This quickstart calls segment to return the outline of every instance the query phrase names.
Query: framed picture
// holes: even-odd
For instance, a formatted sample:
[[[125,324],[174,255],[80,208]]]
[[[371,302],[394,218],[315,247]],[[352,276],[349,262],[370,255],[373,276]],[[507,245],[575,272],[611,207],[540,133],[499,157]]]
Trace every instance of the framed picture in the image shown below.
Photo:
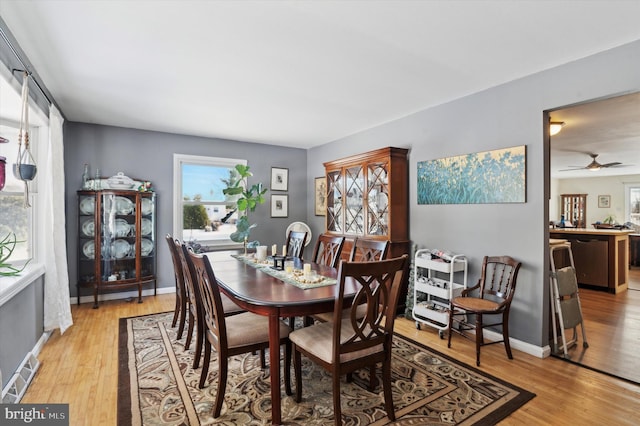
[[[326,202],[327,194],[326,177],[319,177],[315,179],[315,216],[326,216]]]
[[[598,207],[601,208],[610,208],[611,195],[598,195]]]
[[[281,168],[271,167],[271,191],[288,191],[288,168]]]
[[[281,194],[277,195],[273,194],[275,195],[271,195],[271,217],[288,217],[288,195],[283,195]]]

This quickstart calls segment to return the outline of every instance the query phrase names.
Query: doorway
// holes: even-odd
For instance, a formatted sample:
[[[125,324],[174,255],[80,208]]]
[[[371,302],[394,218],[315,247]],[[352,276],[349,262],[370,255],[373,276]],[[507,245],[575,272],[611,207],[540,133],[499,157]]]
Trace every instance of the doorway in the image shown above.
[[[544,112],[544,123],[555,122],[563,123],[560,133],[554,136],[549,135],[548,126],[545,126],[545,150],[549,163],[547,193],[549,197],[547,212],[550,226],[560,220],[560,193],[587,193],[586,214],[586,227],[592,229],[594,224],[610,216],[615,224],[623,224],[629,220],[625,196],[625,185],[640,183],[640,122],[638,118],[640,109],[640,92],[566,106]],[[640,383],[640,362],[637,358],[640,348],[640,325],[637,320],[640,315],[640,268],[627,265],[629,269],[629,290],[614,295],[605,291],[581,288],[579,292],[589,348],[583,348],[581,334],[578,326],[578,343],[569,350],[570,362],[636,383]],[[566,333],[569,340],[574,333],[570,328]],[[594,162],[602,167],[588,167]],[[640,226],[635,231],[640,233]]]

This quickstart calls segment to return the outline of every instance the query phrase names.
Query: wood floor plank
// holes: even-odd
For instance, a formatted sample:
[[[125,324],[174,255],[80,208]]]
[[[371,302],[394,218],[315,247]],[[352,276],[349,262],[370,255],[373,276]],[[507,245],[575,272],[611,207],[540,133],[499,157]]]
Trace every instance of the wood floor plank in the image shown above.
[[[41,367],[23,399],[23,403],[70,403],[71,425],[115,425],[117,401],[117,347],[119,318],[173,310],[175,300],[173,294],[145,297],[142,304],[120,300],[101,303],[99,310],[91,309],[92,304],[72,305],[74,325],[62,336],[55,332],[38,357],[41,363]],[[503,421],[501,425],[602,424],[630,425],[637,424],[637,414],[640,407],[640,387],[554,358],[540,359],[514,350],[514,360],[508,360],[501,344],[482,348],[482,370],[537,394],[535,398]],[[396,321],[396,331],[470,365],[475,365],[475,350],[472,342],[455,335],[451,349],[446,348],[446,339],[440,339],[436,330],[425,327],[417,331],[413,321],[401,318]],[[596,342],[596,331],[587,337]],[[606,309],[613,305],[607,302]]]

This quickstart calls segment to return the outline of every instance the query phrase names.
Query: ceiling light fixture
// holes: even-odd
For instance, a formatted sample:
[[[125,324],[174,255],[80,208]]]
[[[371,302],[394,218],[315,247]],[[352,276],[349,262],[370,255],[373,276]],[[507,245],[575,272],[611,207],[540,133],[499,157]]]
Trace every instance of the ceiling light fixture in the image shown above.
[[[559,133],[565,124],[564,122],[550,122],[550,128],[549,126],[550,136],[553,136]]]

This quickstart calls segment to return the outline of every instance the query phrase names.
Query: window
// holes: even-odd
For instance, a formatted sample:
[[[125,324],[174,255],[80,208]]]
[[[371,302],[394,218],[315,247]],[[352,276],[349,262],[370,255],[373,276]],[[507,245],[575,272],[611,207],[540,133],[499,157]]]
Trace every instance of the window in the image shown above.
[[[235,202],[223,194],[222,190],[228,186],[227,182],[236,177],[235,164],[247,164],[246,160],[174,154],[174,237],[202,246],[202,250],[206,251],[238,245],[230,240],[230,234],[236,231],[237,212],[235,210]]]
[[[640,231],[640,183],[635,183],[633,184],[625,184],[625,216],[626,220],[632,223]]]
[[[0,239],[4,239],[8,235],[14,234],[19,242],[9,260],[12,265],[20,265],[33,257],[33,231],[34,227],[33,212],[35,205],[35,195],[37,188],[35,178],[29,185],[29,202],[33,208],[24,208],[24,182],[16,178],[13,174],[12,168],[15,163],[18,152],[18,143],[19,123],[0,118],[0,136],[9,140],[9,143],[0,143],[0,156],[6,157],[5,187],[0,193]],[[38,138],[37,128],[31,127],[29,131],[31,152],[37,162],[36,150]]]

